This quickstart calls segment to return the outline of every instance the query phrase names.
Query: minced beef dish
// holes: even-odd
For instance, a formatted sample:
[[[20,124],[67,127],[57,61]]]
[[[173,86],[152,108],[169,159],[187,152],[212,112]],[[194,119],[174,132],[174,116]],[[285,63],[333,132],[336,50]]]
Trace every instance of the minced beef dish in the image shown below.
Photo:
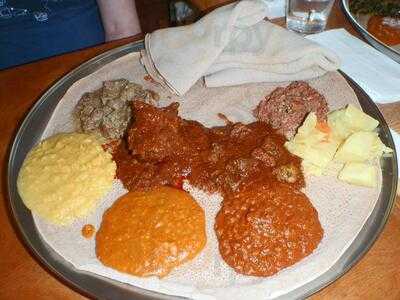
[[[82,96],[74,110],[73,115],[76,123],[81,131],[88,133],[98,133],[108,142],[121,138],[125,132],[131,119],[132,114],[130,107],[130,101],[139,100],[154,104],[158,100],[159,96],[153,91],[144,89],[141,85],[131,82],[126,79],[103,81],[103,86],[95,91],[86,93]]]
[[[323,95],[320,94],[307,83],[302,81],[296,81],[285,87],[278,87],[262,100],[254,111],[254,116],[259,120],[266,122],[279,132],[284,135],[289,139],[295,135],[297,129],[302,123],[309,112],[315,112],[319,121],[325,121],[328,111],[328,105]]]

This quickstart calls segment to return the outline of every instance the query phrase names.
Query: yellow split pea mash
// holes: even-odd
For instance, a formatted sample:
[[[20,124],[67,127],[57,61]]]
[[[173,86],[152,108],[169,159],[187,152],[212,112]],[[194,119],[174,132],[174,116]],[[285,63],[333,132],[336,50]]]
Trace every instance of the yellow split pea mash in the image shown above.
[[[111,189],[116,170],[116,166],[110,154],[104,151],[98,139],[93,135],[78,133],[62,133],[51,137],[43,141],[29,152],[23,164],[18,177],[17,184],[19,193],[25,205],[30,209],[48,222],[59,225],[68,225],[78,218],[88,215],[107,192]]]

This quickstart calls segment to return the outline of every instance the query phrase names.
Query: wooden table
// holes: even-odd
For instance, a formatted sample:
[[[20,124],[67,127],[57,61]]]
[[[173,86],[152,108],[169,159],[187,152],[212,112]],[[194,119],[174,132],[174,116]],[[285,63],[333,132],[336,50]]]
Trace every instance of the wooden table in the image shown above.
[[[51,274],[38,261],[33,258],[28,249],[24,247],[15,228],[9,212],[6,184],[6,171],[9,147],[17,128],[30,108],[40,96],[57,80],[75,67],[92,57],[109,49],[138,39],[138,36],[104,45],[40,61],[0,72],[0,159],[2,175],[0,198],[0,299],[86,299],[78,292],[73,290]],[[348,273],[332,284],[312,297],[312,299],[400,299],[400,201],[398,197],[390,218],[382,234],[371,249]],[[400,131],[400,103],[381,105],[380,107],[390,126]],[[336,3],[329,22],[329,28],[344,27],[355,35],[355,32],[345,18]]]

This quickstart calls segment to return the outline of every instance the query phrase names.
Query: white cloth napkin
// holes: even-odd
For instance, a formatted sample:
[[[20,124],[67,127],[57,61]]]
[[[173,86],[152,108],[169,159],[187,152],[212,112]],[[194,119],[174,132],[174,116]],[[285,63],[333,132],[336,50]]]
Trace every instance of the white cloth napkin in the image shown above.
[[[400,101],[400,65],[385,55],[381,53],[366,43],[355,37],[349,33],[344,29],[335,29],[312,35],[307,36],[307,39],[314,41],[327,48],[333,51],[340,57],[342,64],[340,69],[348,75],[364,89],[374,102],[381,103],[387,103]]]
[[[267,15],[268,19],[272,19],[277,18],[284,17],[285,15],[286,4],[286,0],[263,0],[268,9],[267,10]]]
[[[273,82],[299,80],[304,80],[320,76],[339,67],[339,59],[335,54],[319,45],[283,28],[263,20],[267,16],[268,6],[261,0],[245,0],[216,9],[194,24],[181,27],[162,29],[146,36],[145,41],[145,50],[143,54],[142,61],[150,75],[157,81],[167,86],[178,95],[186,93],[195,82],[205,75],[205,84],[210,87],[234,85],[251,82]]]

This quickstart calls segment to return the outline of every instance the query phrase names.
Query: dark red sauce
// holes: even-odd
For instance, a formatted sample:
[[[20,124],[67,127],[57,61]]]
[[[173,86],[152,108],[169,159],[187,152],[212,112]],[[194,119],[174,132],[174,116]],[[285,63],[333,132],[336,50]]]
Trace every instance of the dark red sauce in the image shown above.
[[[219,192],[223,194],[237,191],[242,187],[256,181],[261,182],[282,181],[296,188],[304,187],[304,178],[300,168],[300,159],[288,152],[284,146],[286,139],[265,123],[260,121],[249,124],[235,123],[228,122],[227,126],[207,128],[197,122],[185,120],[179,117],[176,103],[160,109],[145,103],[136,101],[134,105],[135,122],[128,132],[127,142],[123,142],[114,153],[114,158],[117,164],[117,176],[129,190],[147,189],[158,186],[167,185],[181,188],[183,179],[187,179],[191,184],[208,192]]]

